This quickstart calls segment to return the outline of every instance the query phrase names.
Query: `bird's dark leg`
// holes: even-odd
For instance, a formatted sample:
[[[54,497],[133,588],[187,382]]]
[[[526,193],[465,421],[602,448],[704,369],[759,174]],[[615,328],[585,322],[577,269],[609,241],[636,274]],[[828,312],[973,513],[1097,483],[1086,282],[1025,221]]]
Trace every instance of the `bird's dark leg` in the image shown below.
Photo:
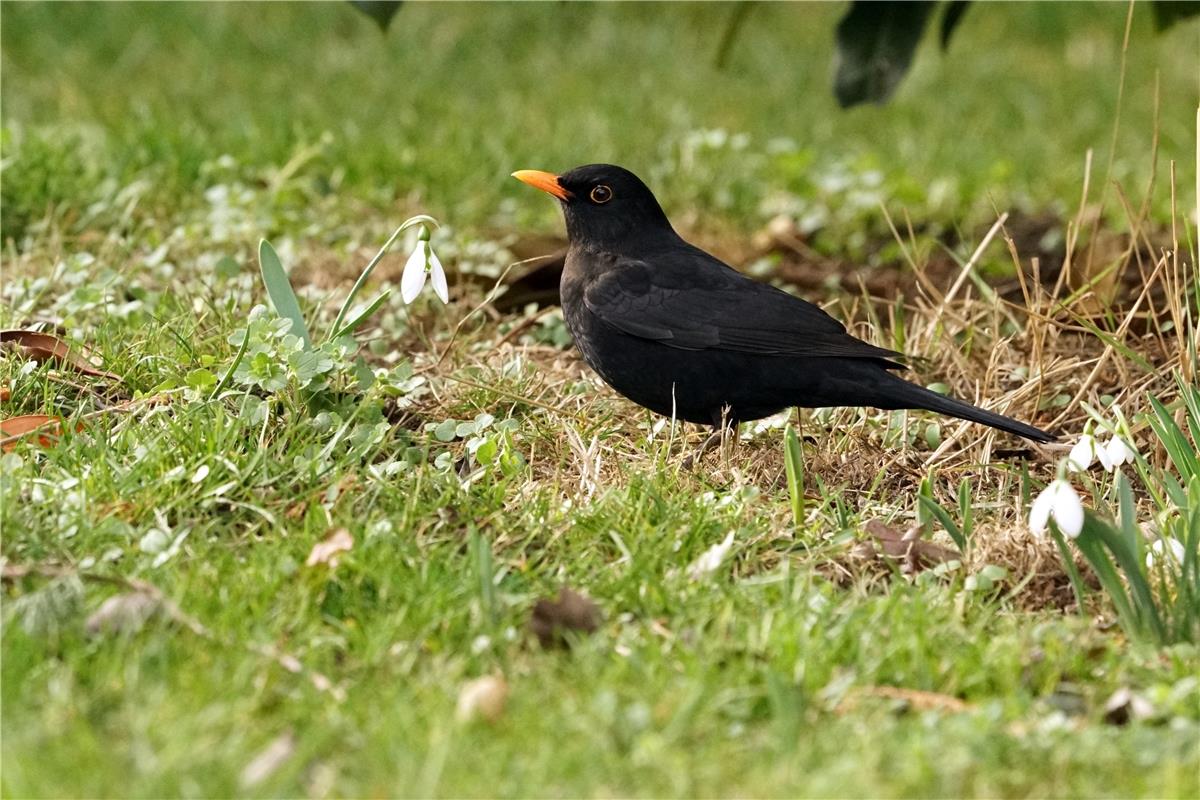
[[[736,431],[736,423],[729,418],[729,409],[726,405],[718,412],[713,413],[713,424],[715,429],[706,439],[697,451],[687,456],[683,461],[681,466],[686,470],[691,470],[710,449],[719,444],[723,450],[727,432]],[[735,446],[737,439],[735,434],[733,438]]]

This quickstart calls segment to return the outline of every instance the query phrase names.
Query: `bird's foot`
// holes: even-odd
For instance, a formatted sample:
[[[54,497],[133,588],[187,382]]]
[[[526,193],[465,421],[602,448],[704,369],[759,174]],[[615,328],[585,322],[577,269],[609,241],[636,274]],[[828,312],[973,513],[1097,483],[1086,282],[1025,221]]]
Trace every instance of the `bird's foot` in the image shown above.
[[[694,467],[708,451],[719,445],[723,446],[726,429],[718,429],[710,434],[698,449],[684,458],[681,464],[682,469],[686,471],[691,471]]]

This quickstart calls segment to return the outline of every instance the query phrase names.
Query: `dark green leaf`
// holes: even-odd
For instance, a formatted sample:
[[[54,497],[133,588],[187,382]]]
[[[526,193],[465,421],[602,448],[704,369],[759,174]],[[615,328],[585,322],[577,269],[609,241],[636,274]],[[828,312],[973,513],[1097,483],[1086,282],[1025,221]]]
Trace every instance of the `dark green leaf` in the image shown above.
[[[377,23],[382,31],[386,32],[392,19],[402,4],[402,0],[350,0],[351,4],[357,9]]]
[[[942,51],[946,50],[954,33],[970,4],[970,0],[951,0],[946,6],[941,23],[940,40]]]
[[[925,0],[914,2],[866,2],[856,0],[837,26],[834,91],[839,104],[845,108],[869,101],[882,104],[891,96],[910,66],[928,19],[936,4]]]
[[[1193,0],[1152,0],[1151,4],[1156,30],[1163,31],[1180,22],[1200,13],[1200,3]]]

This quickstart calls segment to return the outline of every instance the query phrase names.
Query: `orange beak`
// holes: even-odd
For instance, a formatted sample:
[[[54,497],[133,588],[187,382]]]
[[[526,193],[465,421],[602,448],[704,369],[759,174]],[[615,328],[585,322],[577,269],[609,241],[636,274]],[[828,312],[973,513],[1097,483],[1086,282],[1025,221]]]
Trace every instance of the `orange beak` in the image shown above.
[[[558,183],[558,177],[552,173],[535,170],[519,170],[511,174],[513,177],[529,185],[546,192],[563,201],[570,199],[572,195]]]

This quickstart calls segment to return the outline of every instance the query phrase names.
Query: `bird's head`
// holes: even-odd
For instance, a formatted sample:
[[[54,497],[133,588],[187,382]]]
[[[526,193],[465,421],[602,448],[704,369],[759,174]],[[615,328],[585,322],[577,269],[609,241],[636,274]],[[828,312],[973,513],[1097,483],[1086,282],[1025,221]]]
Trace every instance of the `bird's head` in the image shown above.
[[[513,173],[513,177],[555,196],[562,203],[568,236],[572,243],[595,246],[619,253],[625,245],[664,235],[675,236],[667,217],[649,188],[633,173],[621,167],[605,164],[593,164],[575,168],[559,175],[535,170],[521,170]]]

